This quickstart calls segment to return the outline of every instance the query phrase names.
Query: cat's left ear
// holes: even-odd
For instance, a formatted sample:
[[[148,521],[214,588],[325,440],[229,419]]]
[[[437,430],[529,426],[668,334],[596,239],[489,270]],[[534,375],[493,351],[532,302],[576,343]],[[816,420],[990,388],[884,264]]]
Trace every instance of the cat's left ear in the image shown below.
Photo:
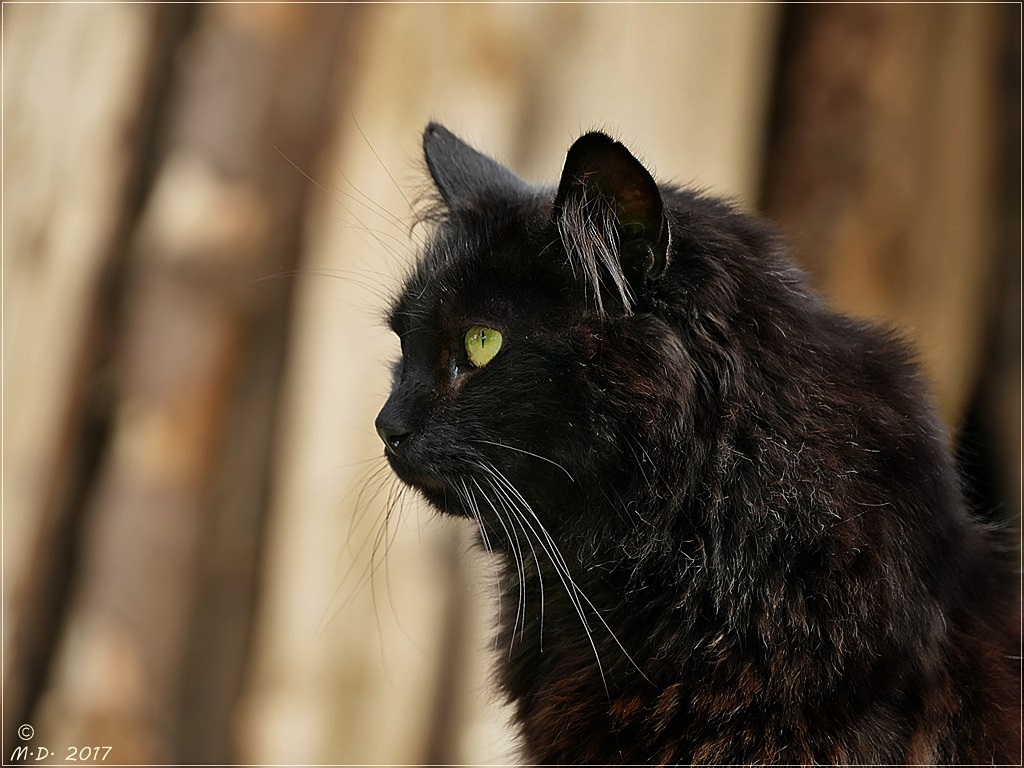
[[[430,173],[444,201],[452,211],[484,211],[487,203],[518,198],[528,192],[528,185],[507,168],[468,145],[440,124],[431,122],[426,128],[423,135],[423,151]]]
[[[567,217],[582,215],[591,219],[613,214],[616,226],[622,272],[635,289],[637,281],[658,278],[665,270],[669,260],[670,232],[660,191],[652,176],[624,145],[599,132],[591,132],[579,138],[568,151],[555,202],[556,219],[564,233]],[[590,221],[590,232],[601,232],[603,221]]]

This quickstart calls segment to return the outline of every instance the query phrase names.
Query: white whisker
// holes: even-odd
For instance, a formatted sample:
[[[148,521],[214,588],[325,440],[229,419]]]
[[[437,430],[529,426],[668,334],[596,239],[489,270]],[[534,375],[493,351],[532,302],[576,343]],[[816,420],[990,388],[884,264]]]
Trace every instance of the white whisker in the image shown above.
[[[490,554],[494,553],[478,503],[463,479],[457,482],[450,480],[450,485],[466,506],[479,528],[483,545],[486,551]],[[501,615],[501,591],[500,579],[495,578],[495,584],[498,615]],[[498,522],[504,526],[503,520]]]
[[[516,511],[521,521],[533,531],[539,543],[548,556],[581,622],[594,655],[606,694],[610,695],[604,670],[594,638],[577,595],[583,593],[571,576],[559,549],[525,500],[498,469],[488,464],[479,464],[483,469],[506,487],[502,494],[509,503],[508,509]],[[528,511],[540,529],[540,534],[523,512]],[[501,488],[497,485],[493,485],[496,491]]]
[[[553,465],[562,470],[573,483],[577,482],[564,466],[553,460],[533,452],[524,449],[493,441],[481,439],[475,439],[474,442],[490,445],[503,448],[533,457]]]
[[[517,628],[525,629],[526,607],[526,589],[525,562],[523,558],[521,543],[513,525],[512,531],[497,510],[494,510],[496,518],[504,530],[508,541],[513,562],[516,568],[519,584],[519,592],[517,608],[515,615],[512,635],[514,636]],[[470,478],[477,488],[493,509],[493,505],[474,478]],[[478,506],[475,514],[481,514]],[[520,625],[520,617],[522,617],[522,625]],[[509,519],[509,524],[513,523]],[[512,651],[510,646],[510,656]]]
[[[544,602],[543,580],[539,560],[528,531],[521,523],[521,528],[530,547],[538,576],[540,591],[540,627],[541,649],[543,642]],[[473,478],[474,483],[488,502],[497,517],[500,521],[502,517],[493,500],[483,491],[477,480]],[[484,477],[488,484],[498,495],[498,500],[507,511],[514,514],[515,510],[509,507],[502,499],[499,491],[489,479]],[[521,571],[520,588],[521,593],[525,594],[526,590],[525,567],[525,562],[523,562],[524,567]],[[524,639],[526,618],[525,609],[525,598],[523,608],[523,621],[520,631],[520,639]],[[515,517],[509,517],[509,523],[514,525]],[[515,633],[513,629],[513,638]]]
[[[580,606],[579,598],[586,602],[624,655],[645,680],[650,680],[632,657],[596,607],[570,575],[568,566],[551,536],[528,502],[502,472],[491,464],[481,464],[482,468],[491,473],[508,491],[520,506],[520,513],[527,512],[536,524],[544,538],[539,540],[543,548],[545,539],[553,551],[548,551],[549,556],[556,567],[556,573],[561,569],[568,584],[563,580],[567,590],[571,586],[578,598],[571,597],[575,605]],[[589,628],[587,624],[581,606],[577,610],[587,632],[599,666],[601,667],[600,659]],[[523,520],[537,533],[528,519]],[[602,679],[604,682],[603,667],[602,669]]]

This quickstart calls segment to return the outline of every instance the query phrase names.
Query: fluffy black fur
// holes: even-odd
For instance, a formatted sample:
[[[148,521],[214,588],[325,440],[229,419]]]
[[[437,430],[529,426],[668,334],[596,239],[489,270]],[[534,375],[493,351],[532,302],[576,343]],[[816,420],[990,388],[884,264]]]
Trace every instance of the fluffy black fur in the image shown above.
[[[515,706],[528,761],[538,763],[1020,763],[1020,581],[989,535],[966,511],[940,428],[911,355],[898,339],[874,326],[837,315],[809,288],[772,228],[718,200],[656,183],[623,146],[600,133],[586,134],[571,147],[558,189],[531,187],[436,124],[424,134],[425,155],[445,211],[389,318],[403,345],[391,395],[376,421],[394,471],[443,512],[475,519],[483,542],[506,562],[501,614],[502,684]],[[503,347],[489,364],[474,369],[462,348],[466,329],[479,324],[502,331]]]

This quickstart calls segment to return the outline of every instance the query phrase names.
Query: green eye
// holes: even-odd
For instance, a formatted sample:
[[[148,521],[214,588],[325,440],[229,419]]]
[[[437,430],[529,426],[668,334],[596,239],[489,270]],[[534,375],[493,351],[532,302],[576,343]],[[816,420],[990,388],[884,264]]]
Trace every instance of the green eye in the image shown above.
[[[476,367],[482,367],[491,361],[501,348],[502,342],[502,335],[499,331],[489,328],[474,326],[467,331],[464,341],[466,353],[471,363]]]

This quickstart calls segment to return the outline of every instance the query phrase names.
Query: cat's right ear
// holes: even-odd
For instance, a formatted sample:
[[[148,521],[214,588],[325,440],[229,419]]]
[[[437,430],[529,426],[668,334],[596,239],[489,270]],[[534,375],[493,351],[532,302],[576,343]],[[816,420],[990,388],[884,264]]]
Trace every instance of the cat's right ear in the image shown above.
[[[423,133],[423,150],[430,173],[444,201],[452,212],[483,210],[488,203],[520,197],[528,191],[528,185],[506,167],[477,151],[439,124],[430,122]]]

